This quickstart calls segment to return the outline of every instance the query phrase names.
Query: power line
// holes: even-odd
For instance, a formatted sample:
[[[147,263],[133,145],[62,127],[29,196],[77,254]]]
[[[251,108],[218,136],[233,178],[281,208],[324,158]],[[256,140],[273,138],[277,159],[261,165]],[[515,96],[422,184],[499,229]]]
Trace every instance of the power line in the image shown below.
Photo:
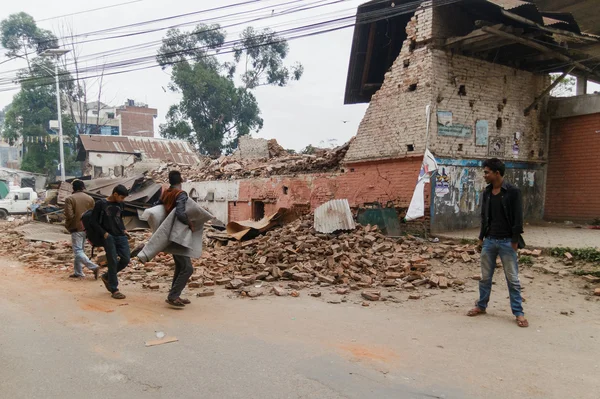
[[[70,16],[79,15],[92,12],[108,9],[122,6],[140,2],[145,0],[135,0],[127,2],[121,3],[120,3],[102,7],[71,13],[58,16],[52,17],[36,20],[36,22],[42,22],[50,20],[62,18]]]

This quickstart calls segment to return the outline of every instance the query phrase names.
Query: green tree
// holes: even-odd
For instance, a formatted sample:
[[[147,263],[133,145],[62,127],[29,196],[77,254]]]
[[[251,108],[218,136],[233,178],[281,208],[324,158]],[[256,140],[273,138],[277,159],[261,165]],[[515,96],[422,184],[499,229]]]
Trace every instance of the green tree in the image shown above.
[[[25,59],[31,72],[31,57],[49,48],[54,48],[58,46],[56,37],[52,32],[39,28],[32,16],[23,12],[14,14],[10,15],[0,23],[0,41],[2,45],[7,51],[5,55],[11,58],[15,57]]]
[[[575,76],[568,75],[558,83],[556,87],[551,91],[551,96],[558,97],[564,97],[571,96],[575,95],[575,90],[577,80]],[[553,84],[562,74],[551,74],[550,77]]]
[[[55,120],[57,116],[54,65],[52,61],[43,57],[36,57],[30,58],[26,55],[28,66],[17,73],[17,81],[21,86],[20,91],[14,96],[10,107],[6,112],[4,124],[2,128],[2,135],[11,144],[15,144],[19,139],[23,140],[24,153],[21,168],[28,171],[54,176],[56,171],[59,158],[58,152],[59,148],[57,140],[51,140],[49,125],[50,120]],[[28,39],[16,40],[15,37],[31,37],[37,30],[32,18],[23,13],[13,15],[0,23],[1,43],[12,43],[9,50],[15,54],[27,53],[34,42]],[[67,149],[75,143],[75,126],[71,118],[63,115],[62,120],[66,146],[66,168],[74,167],[74,154]],[[59,69],[62,97],[70,96],[74,89],[70,77],[66,71]],[[43,31],[37,34],[47,38],[51,34]],[[20,43],[21,47],[17,47],[14,43]],[[19,20],[23,26],[18,25]]]
[[[220,62],[214,54],[219,52],[225,45],[226,33],[217,25],[200,25],[188,34],[176,29],[169,30],[157,55],[157,60],[164,69],[172,67],[170,90],[181,94],[181,101],[169,109],[165,123],[160,126],[161,136],[189,140],[204,154],[217,156],[224,152],[232,152],[237,146],[237,139],[242,136],[261,129],[263,124],[258,103],[251,90],[262,85],[272,85],[285,86],[290,80],[299,79],[302,74],[302,66],[298,64],[289,68],[284,66],[283,61],[288,53],[287,42],[268,30],[257,32],[250,28],[245,30],[238,45],[234,48],[234,62]],[[236,69],[243,59],[245,68],[239,77],[242,84],[236,85]]]

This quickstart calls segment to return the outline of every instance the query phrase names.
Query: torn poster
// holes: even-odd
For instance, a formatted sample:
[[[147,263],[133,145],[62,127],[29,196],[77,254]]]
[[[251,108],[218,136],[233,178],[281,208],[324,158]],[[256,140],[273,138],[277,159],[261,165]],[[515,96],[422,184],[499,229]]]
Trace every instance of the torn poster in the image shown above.
[[[409,208],[405,218],[407,222],[424,216],[425,205],[424,196],[424,190],[425,184],[429,182],[432,176],[437,170],[438,166],[434,156],[429,150],[426,150],[417,182]]]

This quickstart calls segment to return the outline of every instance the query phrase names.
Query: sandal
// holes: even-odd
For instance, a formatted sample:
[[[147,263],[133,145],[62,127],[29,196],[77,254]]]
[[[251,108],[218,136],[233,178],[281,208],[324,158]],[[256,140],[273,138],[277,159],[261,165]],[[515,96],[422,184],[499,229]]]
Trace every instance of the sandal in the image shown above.
[[[191,304],[191,301],[190,300],[186,298],[182,298],[180,297],[179,299],[182,303],[186,305]]]
[[[476,307],[472,309],[467,313],[467,316],[472,317],[478,316],[479,315],[486,314],[486,310],[478,307]]]
[[[121,300],[126,298],[126,296],[119,291],[115,291],[112,295],[111,294],[112,298]]]
[[[179,298],[172,300],[167,298],[165,301],[167,303],[172,306],[177,307],[185,307],[185,305],[180,298]]]
[[[521,320],[520,321],[517,317],[516,321],[517,325],[522,328],[526,328],[530,326],[529,325],[528,320],[524,318]]]

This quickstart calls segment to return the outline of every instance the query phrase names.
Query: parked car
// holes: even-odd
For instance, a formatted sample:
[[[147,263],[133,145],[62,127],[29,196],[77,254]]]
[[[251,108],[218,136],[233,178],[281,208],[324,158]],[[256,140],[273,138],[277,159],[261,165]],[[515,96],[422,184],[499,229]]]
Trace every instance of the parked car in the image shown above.
[[[6,196],[6,197],[0,200],[0,219],[5,219],[10,215],[26,214],[32,211],[32,205],[35,204],[38,198],[37,194],[33,189],[28,187],[29,188],[12,188]]]

